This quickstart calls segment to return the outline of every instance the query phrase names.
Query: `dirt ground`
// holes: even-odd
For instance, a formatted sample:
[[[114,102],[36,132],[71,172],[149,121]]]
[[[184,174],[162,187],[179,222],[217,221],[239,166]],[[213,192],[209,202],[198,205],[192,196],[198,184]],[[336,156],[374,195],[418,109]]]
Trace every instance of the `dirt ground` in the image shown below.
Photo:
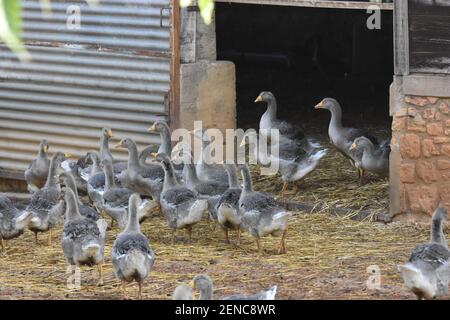
[[[192,244],[187,243],[181,231],[177,245],[170,245],[170,231],[162,217],[156,215],[142,223],[142,230],[149,237],[151,245],[157,256],[154,268],[145,283],[143,295],[144,299],[169,299],[174,288],[182,282],[187,283],[197,274],[206,273],[214,280],[216,297],[240,293],[252,293],[276,284],[278,288],[277,299],[414,299],[414,295],[405,289],[396,266],[406,261],[415,245],[427,241],[429,234],[428,228],[410,223],[396,223],[384,224],[367,221],[357,222],[345,217],[331,216],[326,209],[319,213],[296,212],[290,223],[287,241],[287,255],[276,255],[279,238],[265,238],[263,242],[266,254],[262,257],[257,254],[255,241],[248,234],[244,234],[241,246],[225,244],[223,232],[219,228],[212,232],[209,222],[205,221],[194,227]],[[46,234],[39,235],[39,243],[35,243],[33,234],[29,231],[19,238],[7,242],[7,250],[0,254],[0,299],[121,299],[120,286],[112,271],[110,252],[112,244],[119,231],[115,228],[108,231],[105,254],[105,284],[100,287],[96,286],[97,272],[87,267],[82,268],[80,290],[69,290],[67,286],[66,263],[60,247],[61,227],[55,230],[52,244],[48,247]],[[387,181],[372,176],[368,185],[360,187],[355,180],[355,173],[346,160],[341,159],[331,149],[323,164],[302,182],[298,193],[289,192],[286,198],[319,203],[332,203],[337,206],[358,207],[366,202],[366,207],[375,211],[387,209]],[[279,193],[282,181],[277,177],[262,177],[254,175],[255,189]],[[366,284],[370,275],[366,269],[370,266],[379,266],[381,285],[379,289],[369,289]],[[134,297],[137,293],[137,285],[131,285],[127,291]],[[342,165],[342,170],[333,170],[335,165]],[[231,233],[230,238],[234,244],[235,234]],[[338,174],[341,180],[336,180]]]
[[[178,244],[170,245],[170,232],[161,217],[153,217],[143,223],[142,230],[149,238],[157,259],[151,274],[145,283],[143,295],[144,299],[169,299],[174,288],[182,282],[188,283],[195,274],[207,273],[214,280],[216,297],[239,293],[252,293],[275,284],[279,286],[277,299],[413,299],[413,295],[405,290],[395,265],[406,261],[414,245],[427,240],[429,231],[413,224],[393,223],[388,225],[368,222],[357,222],[344,218],[332,217],[327,214],[306,214],[298,213],[292,218],[287,239],[287,255],[277,255],[278,238],[266,238],[263,243],[266,253],[262,258],[257,254],[255,242],[248,234],[244,234],[242,246],[224,244],[222,232],[218,229],[213,233],[206,221],[194,228],[192,244],[185,243],[184,235],[180,232]],[[96,287],[97,273],[88,267],[81,268],[81,290],[67,290],[66,263],[60,248],[60,227],[55,233],[52,244],[48,247],[46,235],[40,235],[38,244],[34,243],[34,235],[28,231],[21,237],[7,243],[7,250],[0,255],[0,299],[122,299],[120,287],[112,272],[110,251],[118,229],[108,230],[105,254],[105,285]],[[366,285],[369,274],[366,268],[377,264],[381,273],[381,287],[377,290],[369,290]],[[137,295],[137,285],[127,288],[130,295]],[[231,234],[232,244],[235,235]]]

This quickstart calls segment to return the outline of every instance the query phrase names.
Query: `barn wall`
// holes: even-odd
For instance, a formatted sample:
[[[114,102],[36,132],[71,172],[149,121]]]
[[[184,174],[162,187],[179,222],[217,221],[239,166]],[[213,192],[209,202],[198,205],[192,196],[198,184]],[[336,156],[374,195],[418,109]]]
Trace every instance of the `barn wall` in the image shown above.
[[[194,120],[202,120],[204,128],[217,128],[223,130],[236,127],[236,93],[235,84],[236,80],[234,63],[227,61],[217,61],[216,46],[215,18],[209,26],[204,23],[198,11],[192,6],[190,9],[182,9],[180,15],[181,22],[180,39],[180,55],[181,59],[180,78],[180,115],[179,126],[183,128],[192,129]]]
[[[395,219],[423,221],[428,221],[430,216],[440,201],[450,210],[450,94],[444,94],[440,96],[433,96],[430,88],[430,95],[412,95],[405,88],[409,87],[403,79],[397,78],[393,85],[391,97],[391,112],[393,117],[392,130],[393,134],[392,139],[391,170],[390,174],[391,184],[391,212]],[[424,90],[418,85],[416,91]]]

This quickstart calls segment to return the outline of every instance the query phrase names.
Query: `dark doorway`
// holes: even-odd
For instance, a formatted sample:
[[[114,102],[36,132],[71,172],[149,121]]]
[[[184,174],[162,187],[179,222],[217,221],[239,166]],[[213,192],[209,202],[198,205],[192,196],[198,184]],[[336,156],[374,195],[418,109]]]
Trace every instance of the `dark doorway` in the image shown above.
[[[263,90],[272,91],[277,98],[279,107],[278,116],[302,126],[308,132],[326,132],[329,117],[329,113],[314,111],[313,106],[323,98],[328,96],[336,98],[342,104],[344,125],[376,127],[380,130],[390,130],[389,106],[389,86],[392,81],[393,71],[393,38],[392,11],[381,11],[381,30],[370,30],[365,26],[369,15],[365,10],[349,10],[230,4],[218,3],[216,17],[218,59],[232,61],[236,64],[237,80],[237,106],[238,126],[242,128],[258,128],[259,118],[264,111],[261,106],[253,103],[256,96]]]

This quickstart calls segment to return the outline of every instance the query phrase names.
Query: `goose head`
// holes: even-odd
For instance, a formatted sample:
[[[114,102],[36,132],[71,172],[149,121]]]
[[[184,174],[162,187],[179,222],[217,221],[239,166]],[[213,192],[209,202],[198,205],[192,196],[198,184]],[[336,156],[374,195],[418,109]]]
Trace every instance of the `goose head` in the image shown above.
[[[193,286],[194,289],[200,292],[200,299],[212,299],[213,286],[212,281],[210,277],[206,275],[199,275],[195,276],[192,282]]]
[[[372,144],[370,140],[367,138],[362,136],[357,138],[356,138],[352,144],[349,150],[351,151],[356,150],[360,150],[371,146]]]
[[[109,128],[103,128],[102,131],[102,136],[108,139],[112,137],[113,137],[113,133],[111,129]]]
[[[132,147],[134,144],[134,142],[129,138],[123,138],[125,139],[121,139],[115,146],[115,148],[124,148],[128,149]]]
[[[335,111],[340,110],[340,106],[337,100],[336,100],[332,98],[324,98],[322,101],[315,105],[314,109],[325,109],[331,111]]]
[[[49,149],[49,144],[47,140],[46,139],[42,139],[44,140],[41,140],[40,145],[41,150],[45,153],[47,153]]]
[[[266,102],[268,103],[274,101],[275,97],[274,97],[273,93],[272,93],[268,91],[264,91],[259,94],[259,95],[255,100],[254,102],[256,103],[259,102]]]
[[[147,131],[152,133],[155,132],[161,132],[165,129],[168,129],[168,125],[163,121],[156,121],[152,124],[153,125],[149,127]]]

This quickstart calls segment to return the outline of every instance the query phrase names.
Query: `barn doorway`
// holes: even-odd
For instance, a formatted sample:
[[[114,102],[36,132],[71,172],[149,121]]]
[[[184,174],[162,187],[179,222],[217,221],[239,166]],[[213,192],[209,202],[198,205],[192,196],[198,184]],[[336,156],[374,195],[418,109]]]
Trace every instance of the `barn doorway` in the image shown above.
[[[327,131],[330,115],[326,110],[314,110],[314,105],[326,97],[337,98],[343,109],[343,124],[347,126],[367,128],[382,139],[390,138],[391,119],[389,115],[389,88],[393,78],[393,10],[381,10],[381,30],[369,30],[366,25],[369,15],[365,9],[342,9],[218,3],[216,15],[217,48],[218,60],[231,60],[236,64],[237,124],[240,128],[258,128],[260,116],[265,112],[265,106],[253,102],[261,91],[272,91],[277,99],[279,117],[303,127],[304,131],[324,143],[328,143]],[[319,173],[313,173],[303,182],[304,190],[311,189],[310,201],[321,195],[313,191],[322,188],[339,191],[329,200],[343,206],[360,207],[377,194],[374,207],[384,209],[388,206],[388,181],[373,178],[369,184],[360,188],[347,161],[331,152],[326,168]],[[274,191],[279,186],[272,184],[268,191]],[[365,198],[360,202],[351,201],[356,197]],[[348,197],[348,202],[339,202],[341,197]],[[347,188],[354,190],[344,195]],[[364,192],[372,186],[371,192]]]

